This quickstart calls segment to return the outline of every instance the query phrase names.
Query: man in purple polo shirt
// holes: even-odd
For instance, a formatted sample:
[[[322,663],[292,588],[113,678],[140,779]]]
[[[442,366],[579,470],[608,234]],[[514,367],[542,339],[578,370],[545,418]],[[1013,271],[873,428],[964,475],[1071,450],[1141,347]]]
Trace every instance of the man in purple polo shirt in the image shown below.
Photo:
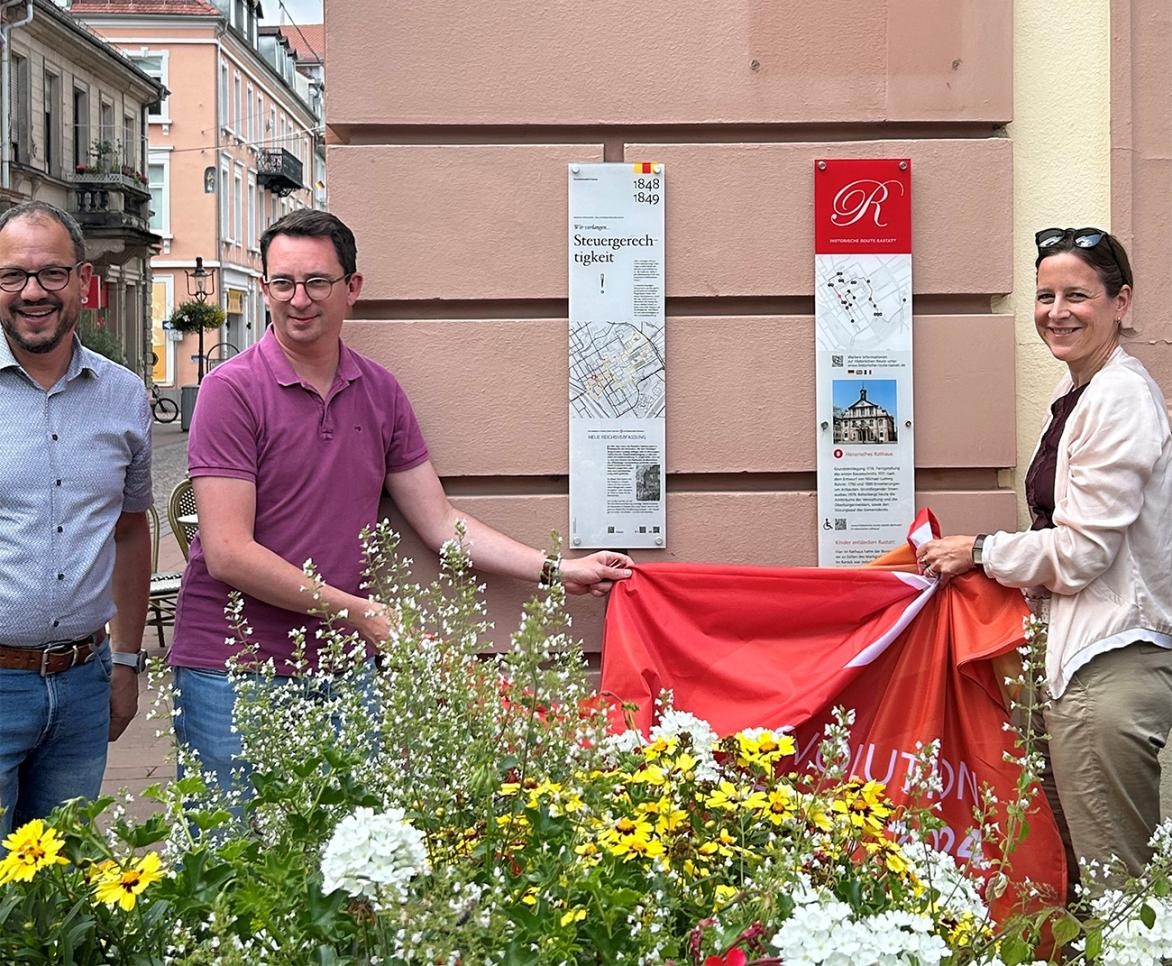
[[[273,325],[259,343],[217,368],[203,381],[189,439],[189,472],[194,484],[200,523],[181,590],[171,657],[178,687],[176,729],[180,741],[199,754],[202,766],[227,787],[241,740],[230,731],[234,696],[225,669],[230,631],[223,611],[232,588],[245,594],[245,612],[262,659],[272,657],[278,674],[291,674],[289,629],[316,624],[306,615],[315,604],[301,568],[311,558],[325,583],[320,599],[333,611],[347,610],[349,623],[371,643],[385,640],[395,620],[386,607],[360,596],[360,529],[376,521],[384,487],[420,538],[435,551],[454,535],[457,521],[464,520],[476,568],[529,581],[560,579],[569,593],[607,594],[613,581],[629,576],[630,557],[609,550],[559,562],[453,509],[429,459],[427,447],[404,391],[386,369],[346,347],[339,338],[342,324],[362,289],[353,233],[334,214],[302,209],[275,222],[260,239],[265,293]]]

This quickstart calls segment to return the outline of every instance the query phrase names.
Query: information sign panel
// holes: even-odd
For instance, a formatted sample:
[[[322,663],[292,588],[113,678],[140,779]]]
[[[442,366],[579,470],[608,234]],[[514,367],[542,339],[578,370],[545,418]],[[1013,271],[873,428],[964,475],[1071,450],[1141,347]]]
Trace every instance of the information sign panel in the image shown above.
[[[573,548],[646,548],[666,546],[665,480],[664,217],[665,183],[663,165],[647,163],[585,163],[569,165],[569,341],[570,543]]]
[[[820,566],[859,566],[903,541],[914,514],[914,431],[912,369],[911,166],[908,159],[828,160],[815,161],[815,296],[819,560]]]

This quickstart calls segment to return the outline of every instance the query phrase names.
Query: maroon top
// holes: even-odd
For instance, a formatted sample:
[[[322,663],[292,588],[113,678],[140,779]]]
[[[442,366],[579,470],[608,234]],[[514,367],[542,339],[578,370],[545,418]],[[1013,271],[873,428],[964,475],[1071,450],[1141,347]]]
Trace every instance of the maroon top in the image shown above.
[[[223,477],[252,481],[256,487],[255,540],[300,568],[310,557],[327,584],[360,596],[362,557],[358,535],[365,526],[376,522],[386,474],[418,467],[429,454],[409,401],[395,378],[382,367],[341,344],[337,373],[325,399],[296,375],[270,329],[260,342],[212,371],[202,383],[190,432],[188,455],[190,477]],[[231,632],[224,611],[230,587],[209,575],[198,536],[192,544],[179,598],[171,660],[172,665],[222,670],[228,656],[239,648],[224,645]],[[307,626],[311,643],[317,620],[245,596],[244,611],[262,660],[272,656],[278,673],[290,673],[284,661],[291,654],[290,628]]]
[[[1033,518],[1032,530],[1054,528],[1052,516],[1055,508],[1055,480],[1059,442],[1068,419],[1074,410],[1089,381],[1054,401],[1051,407],[1051,421],[1044,432],[1026,478],[1026,496]]]

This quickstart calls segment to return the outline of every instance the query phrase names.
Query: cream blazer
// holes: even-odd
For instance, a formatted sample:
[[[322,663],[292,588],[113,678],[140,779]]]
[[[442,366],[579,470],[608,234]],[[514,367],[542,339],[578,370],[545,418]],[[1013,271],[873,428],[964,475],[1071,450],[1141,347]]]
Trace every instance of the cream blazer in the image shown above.
[[[1058,444],[1053,529],[989,535],[983,547],[985,573],[1005,586],[1046,589],[1051,593],[1046,668],[1050,695],[1060,697],[1077,669],[1099,654],[1138,640],[1137,629],[1172,634],[1172,435],[1163,393],[1142,364],[1119,347],[1092,379],[1067,422]],[[1069,374],[1057,385],[1054,400],[1073,389]]]

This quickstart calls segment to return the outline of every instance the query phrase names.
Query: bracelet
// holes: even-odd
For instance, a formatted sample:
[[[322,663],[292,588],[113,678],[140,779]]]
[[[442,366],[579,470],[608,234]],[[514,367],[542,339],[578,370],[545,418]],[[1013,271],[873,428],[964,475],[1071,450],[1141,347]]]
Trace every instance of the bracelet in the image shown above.
[[[559,555],[553,554],[547,554],[543,562],[538,583],[538,587],[549,588],[561,582],[561,574],[560,569],[561,559]]]

